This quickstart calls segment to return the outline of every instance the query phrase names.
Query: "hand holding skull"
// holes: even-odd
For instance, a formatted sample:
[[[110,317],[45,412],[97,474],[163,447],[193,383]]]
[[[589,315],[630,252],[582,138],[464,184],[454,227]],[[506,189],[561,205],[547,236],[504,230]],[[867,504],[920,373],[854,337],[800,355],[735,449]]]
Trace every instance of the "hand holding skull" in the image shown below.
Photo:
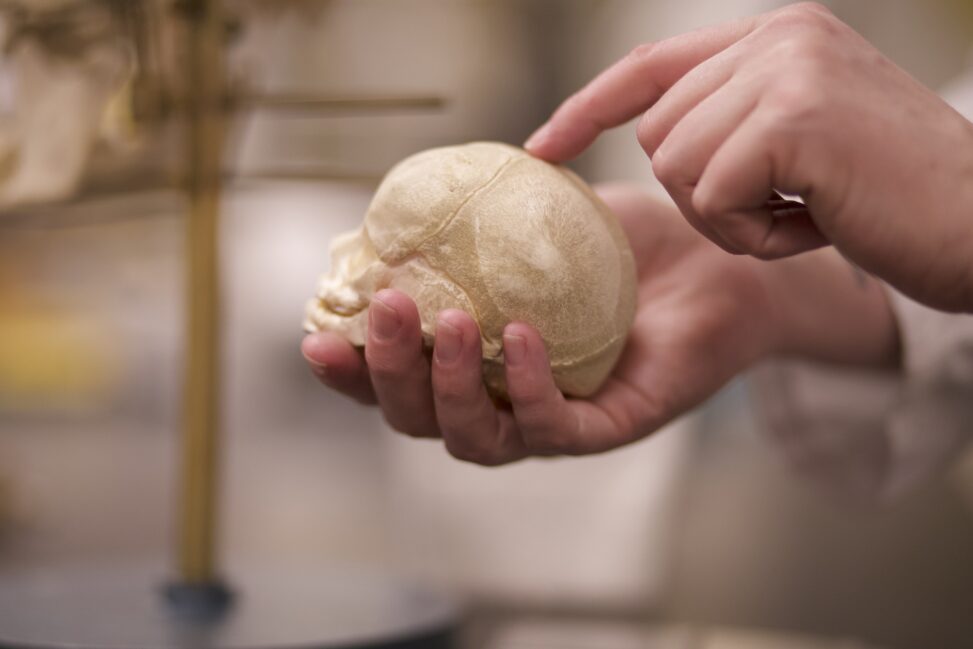
[[[473,316],[479,324],[485,382],[490,393],[505,398],[503,330],[509,322],[526,322],[536,327],[546,344],[557,386],[564,392],[582,397],[596,392],[621,353],[635,310],[635,281],[633,256],[616,218],[579,178],[565,169],[542,162],[513,147],[495,143],[478,143],[435,149],[412,156],[392,169],[380,185],[361,228],[338,238],[332,245],[332,272],[322,279],[317,297],[309,302],[305,328],[339,333],[354,345],[366,346],[366,310],[377,291],[391,287],[412,297],[418,309],[424,344],[431,347],[437,314],[447,309],[459,309]]]
[[[783,352],[862,363],[882,363],[895,341],[895,329],[881,287],[873,282],[863,291],[839,255],[828,249],[771,264],[725,253],[691,229],[674,206],[621,186],[599,188],[599,201],[573,176],[561,176],[548,192],[580,192],[575,208],[590,221],[572,226],[586,236],[560,239],[550,233],[539,211],[541,205],[565,205],[554,197],[536,199],[508,188],[510,212],[491,216],[486,208],[477,218],[494,220],[480,228],[468,226],[455,242],[464,251],[451,259],[463,269],[447,272],[434,253],[423,259],[408,242],[401,262],[381,252],[397,237],[370,235],[372,209],[361,232],[337,241],[333,270],[308,308],[308,334],[301,348],[316,376],[326,385],[367,404],[378,404],[391,427],[410,436],[441,438],[447,450],[457,458],[486,465],[505,464],[528,456],[577,455],[605,451],[641,439],[701,402],[751,364],[771,354]],[[603,305],[623,303],[626,293],[597,294],[566,290],[554,279],[533,278],[517,285],[533,297],[516,301],[511,294],[488,289],[501,281],[495,276],[466,284],[476,274],[559,268],[531,252],[534,240],[542,247],[550,241],[573,243],[571,268],[580,268],[579,278],[614,286],[602,275],[591,275],[593,267],[624,268],[631,259],[635,318]],[[500,223],[506,239],[477,247],[472,236]],[[595,364],[557,364],[557,358],[575,358],[582,343],[595,353],[580,357],[610,359]],[[533,316],[556,312],[561,307],[577,321],[551,324]],[[498,305],[517,305],[525,310],[489,321],[482,314],[499,312]],[[448,230],[421,231],[414,240],[428,243]],[[618,225],[625,239],[598,249],[599,235],[615,242]],[[627,337],[617,341],[613,332],[631,322]],[[522,153],[504,147],[496,152],[519,160]],[[481,287],[467,292],[449,292],[455,285]],[[577,335],[549,338],[550,333],[568,330]],[[423,202],[417,201],[414,214],[421,218]],[[417,174],[411,184],[422,185],[424,174]],[[434,292],[423,293],[422,276]],[[539,161],[540,169],[562,172]],[[596,251],[609,259],[590,259]],[[554,220],[568,217],[555,210]]]

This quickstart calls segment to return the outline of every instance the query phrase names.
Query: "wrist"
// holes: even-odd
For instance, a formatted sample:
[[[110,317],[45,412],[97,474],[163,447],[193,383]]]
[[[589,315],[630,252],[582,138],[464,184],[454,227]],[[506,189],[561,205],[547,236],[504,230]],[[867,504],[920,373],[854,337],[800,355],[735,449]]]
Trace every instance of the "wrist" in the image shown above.
[[[746,255],[731,255],[715,248],[707,240],[706,245],[707,255],[720,255],[719,278],[729,292],[728,296],[734,307],[734,315],[728,319],[734,324],[727,332],[727,342],[732,351],[735,367],[743,369],[780,353],[791,345],[779,295],[782,289],[782,282],[776,277],[772,264]]]
[[[877,368],[893,368],[899,363],[899,336],[897,322],[884,285],[853,266],[832,248],[828,248],[773,262],[761,262],[760,276],[767,299],[764,356],[794,356],[823,362],[867,366]]]

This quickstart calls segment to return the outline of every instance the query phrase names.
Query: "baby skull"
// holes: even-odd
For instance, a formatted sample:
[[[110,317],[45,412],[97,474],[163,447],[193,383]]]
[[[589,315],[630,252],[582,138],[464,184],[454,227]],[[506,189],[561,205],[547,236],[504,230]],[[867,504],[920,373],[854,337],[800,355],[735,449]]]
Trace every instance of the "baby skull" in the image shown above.
[[[424,343],[432,346],[437,313],[449,307],[464,310],[478,322],[481,331],[484,380],[489,391],[496,396],[506,396],[503,368],[502,332],[507,323],[518,320],[533,325],[545,341],[555,382],[564,393],[582,397],[596,392],[619,357],[634,317],[636,294],[634,258],[615,216],[580,178],[565,168],[548,164],[517,148],[499,143],[480,142],[428,150],[407,158],[392,169],[381,182],[359,229],[339,236],[331,243],[332,271],[321,279],[317,295],[307,303],[305,330],[337,332],[358,347],[365,345],[368,303],[377,291],[391,287],[411,296],[419,309]]]

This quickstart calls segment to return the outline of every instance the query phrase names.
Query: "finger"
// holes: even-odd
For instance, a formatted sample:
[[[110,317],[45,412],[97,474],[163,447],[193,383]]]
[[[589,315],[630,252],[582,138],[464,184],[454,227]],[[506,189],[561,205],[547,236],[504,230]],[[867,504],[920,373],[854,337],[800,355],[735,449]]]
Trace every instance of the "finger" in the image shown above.
[[[366,341],[365,354],[373,387],[386,420],[393,429],[417,437],[439,437],[431,389],[429,364],[423,352],[419,314],[413,301],[407,296],[397,291],[387,289],[376,293],[369,308],[369,329]]]
[[[692,209],[723,239],[739,251],[763,259],[773,259],[789,256],[828,245],[828,241],[816,225],[809,210],[800,204],[767,199],[779,187],[786,191],[806,195],[808,187],[795,185],[792,169],[795,159],[793,138],[772,127],[773,118],[756,109],[726,140],[713,155],[692,194]]]
[[[652,106],[643,114],[636,128],[637,140],[650,159],[676,125],[693,109],[728,83],[733,77],[746,40],[733,45],[700,64],[681,78]]]
[[[578,155],[603,131],[626,122],[650,108],[673,84],[698,65],[750,34],[765,17],[755,16],[718,26],[705,28],[653,44],[642,45],[603,72],[559,107],[548,121],[529,138],[525,146],[532,154],[553,162],[568,160]]]
[[[599,452],[618,445],[621,440],[631,440],[631,430],[622,430],[619,420],[615,420],[607,411],[588,401],[566,399],[555,385],[542,339],[532,327],[522,323],[511,323],[504,330],[504,360],[507,385],[515,421],[527,451],[535,455],[580,454]]]
[[[740,253],[735,243],[727,238],[695,209],[693,197],[697,185],[711,158],[726,140],[754,110],[759,96],[759,88],[750,80],[741,80],[737,78],[728,82],[689,111],[671,130],[652,156],[653,171],[693,227],[715,243],[730,252]]]
[[[371,383],[367,367],[360,353],[348,342],[336,334],[329,332],[318,332],[307,335],[302,342],[301,350],[312,371],[319,380],[329,387],[366,404],[375,404],[376,398]]]
[[[456,310],[447,310],[440,314],[437,323],[435,346],[432,365],[433,392],[438,422],[447,450],[458,459],[491,466],[508,463],[525,457],[527,452],[509,413],[497,411],[486,390],[482,378],[482,356],[479,330],[474,320],[466,313]]]

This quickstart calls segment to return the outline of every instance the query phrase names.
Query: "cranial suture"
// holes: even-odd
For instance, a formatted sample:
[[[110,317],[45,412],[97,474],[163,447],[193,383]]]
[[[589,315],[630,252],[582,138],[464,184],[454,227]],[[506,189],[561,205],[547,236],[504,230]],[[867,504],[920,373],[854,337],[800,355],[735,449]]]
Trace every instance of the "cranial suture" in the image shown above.
[[[331,244],[332,271],[321,279],[317,294],[307,305],[305,329],[337,332],[356,346],[365,346],[368,303],[377,291],[390,287],[410,295],[419,309],[424,343],[432,346],[437,313],[448,308],[463,309],[478,322],[482,337],[483,377],[490,393],[505,396],[502,337],[505,325],[516,320],[534,325],[544,339],[556,384],[566,394],[585,397],[597,391],[618,359],[635,314],[635,259],[614,214],[581,179],[565,168],[542,162],[516,147],[497,143],[481,142],[423,151],[400,162],[383,178],[360,228],[337,237]]]

